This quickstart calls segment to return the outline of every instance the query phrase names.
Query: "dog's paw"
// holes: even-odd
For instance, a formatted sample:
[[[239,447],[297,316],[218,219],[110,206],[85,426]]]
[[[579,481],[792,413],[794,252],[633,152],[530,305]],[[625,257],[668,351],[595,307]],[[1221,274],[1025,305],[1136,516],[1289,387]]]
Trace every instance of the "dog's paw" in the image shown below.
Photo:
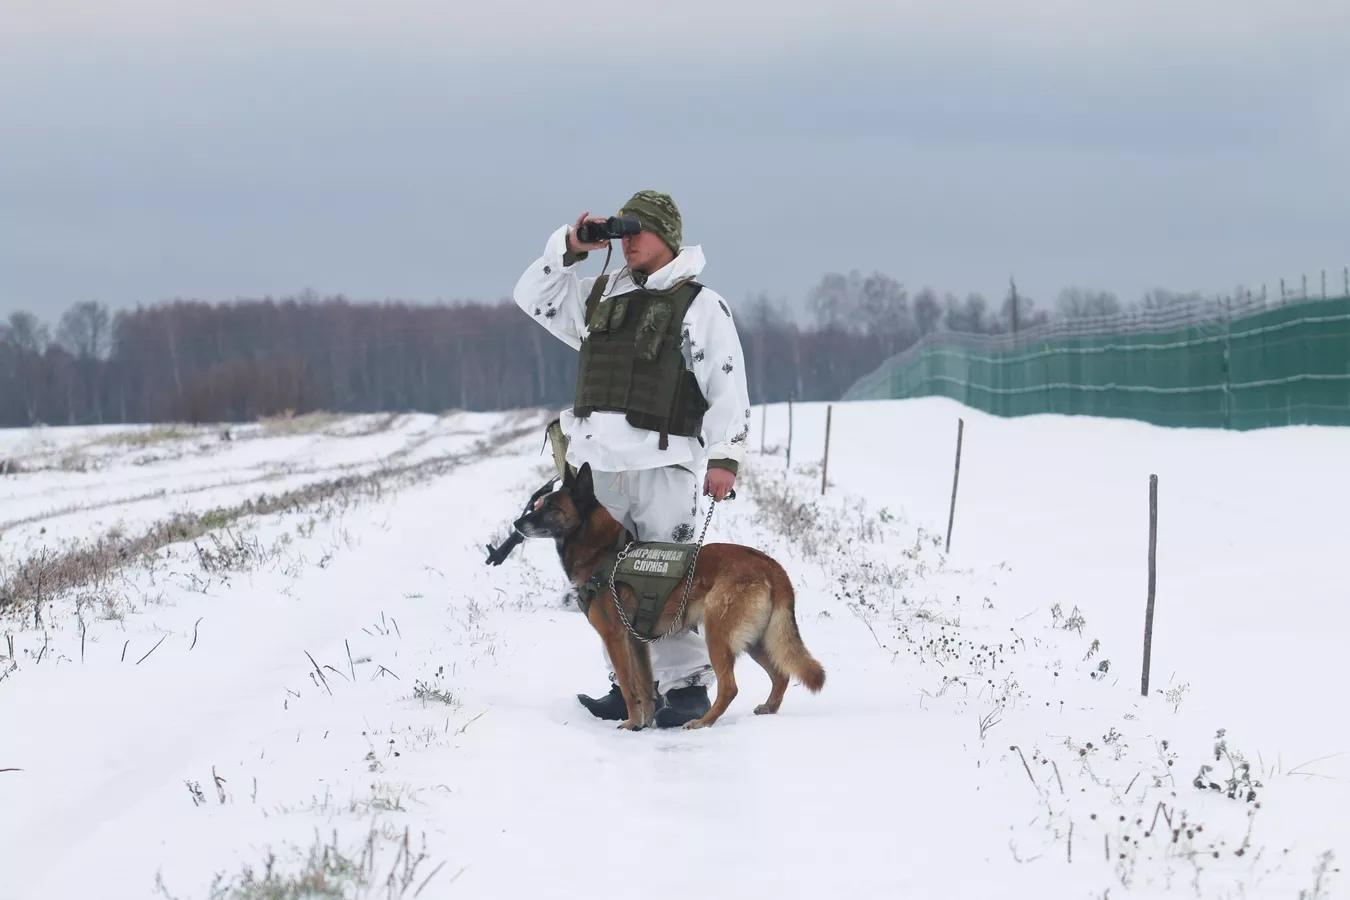
[[[687,723],[682,726],[684,730],[692,730],[707,727],[712,723],[705,723],[701,718],[699,719],[695,719]]]
[[[775,714],[777,710],[767,704],[760,704],[754,708],[754,714],[759,715]]]
[[[637,731],[642,729],[645,726],[641,723],[630,719],[617,726],[620,730]]]

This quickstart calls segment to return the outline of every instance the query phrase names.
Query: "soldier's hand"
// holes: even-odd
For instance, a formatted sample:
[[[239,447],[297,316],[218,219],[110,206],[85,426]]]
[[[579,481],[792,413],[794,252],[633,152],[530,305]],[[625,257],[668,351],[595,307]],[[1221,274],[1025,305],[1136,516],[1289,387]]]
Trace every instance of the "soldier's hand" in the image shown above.
[[[609,245],[609,241],[589,242],[580,242],[577,238],[577,229],[586,221],[602,223],[607,221],[605,217],[593,216],[587,211],[581,214],[574,225],[570,227],[567,236],[568,247],[573,253],[580,253],[606,249]]]
[[[717,468],[709,468],[705,477],[704,494],[712,497],[719,502],[725,499],[731,491],[735,481],[736,475],[727,469]]]

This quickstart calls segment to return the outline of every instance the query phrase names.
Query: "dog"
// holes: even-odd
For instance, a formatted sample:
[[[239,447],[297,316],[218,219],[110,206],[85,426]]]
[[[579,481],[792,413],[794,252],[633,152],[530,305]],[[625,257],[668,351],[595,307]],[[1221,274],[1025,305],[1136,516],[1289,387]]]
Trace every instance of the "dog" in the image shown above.
[[[766,701],[753,710],[757,714],[777,713],[792,675],[814,693],[822,690],[826,672],[803,644],[795,617],[795,594],[788,575],[776,561],[760,551],[742,545],[718,543],[703,546],[697,558],[696,569],[681,628],[701,627],[717,681],[716,699],[707,714],[684,725],[687,729],[711,726],[723,715],[738,692],[734,671],[736,657],[746,651],[769,675],[773,686]],[[595,498],[591,467],[585,463],[574,475],[569,467],[561,487],[535,501],[533,508],[514,522],[515,529],[527,538],[553,538],[569,582],[579,590],[596,572],[609,551],[619,545],[625,530]],[[655,712],[655,692],[648,645],[634,638],[616,613],[613,593],[607,589],[590,602],[586,617],[604,641],[630,717],[618,727],[637,731],[652,723]],[[669,596],[653,631],[662,635],[671,626],[680,604]],[[636,606],[632,591],[622,584],[619,589],[627,611]],[[674,593],[684,591],[683,579]]]

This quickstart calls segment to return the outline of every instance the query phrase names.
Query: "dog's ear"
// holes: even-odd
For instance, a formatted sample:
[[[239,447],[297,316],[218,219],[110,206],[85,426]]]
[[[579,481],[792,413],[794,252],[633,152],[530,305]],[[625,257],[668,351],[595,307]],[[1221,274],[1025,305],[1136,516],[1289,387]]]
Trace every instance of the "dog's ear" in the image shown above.
[[[593,475],[589,463],[583,463],[575,478],[569,488],[571,495],[580,505],[594,499]]]
[[[562,484],[562,488],[570,492],[573,486],[575,480],[573,472],[573,468],[569,465],[564,464],[564,472]]]

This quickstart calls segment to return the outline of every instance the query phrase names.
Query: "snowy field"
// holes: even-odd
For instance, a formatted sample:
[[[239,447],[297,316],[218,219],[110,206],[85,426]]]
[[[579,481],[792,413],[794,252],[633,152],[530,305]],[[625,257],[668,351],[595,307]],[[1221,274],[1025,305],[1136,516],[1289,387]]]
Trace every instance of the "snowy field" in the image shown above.
[[[1344,555],[1350,531],[1350,429],[1288,428],[1241,435],[1063,416],[1001,420],[932,400],[834,405],[828,494],[820,496],[825,406],[795,407],[791,472],[786,471],[787,407],[754,410],[752,448],[733,502],[719,506],[709,538],[753,544],[781,559],[796,583],[802,636],[829,673],[820,696],[792,687],[778,717],[752,716],[768,681],[748,658],[737,668],[741,696],[711,730],[622,732],[585,714],[573,694],[605,690],[598,639],[569,602],[552,545],[530,541],[499,569],[482,565],[484,550],[546,476],[541,412],[310,418],[226,427],[0,430],[0,853],[0,898],[509,897],[887,897],[966,898],[1338,897],[1350,893],[1350,722],[1341,711],[1350,610]],[[1160,476],[1158,582],[1150,697],[1139,696],[1146,576],[1148,474]],[[967,423],[951,554],[943,553],[958,415]]]

